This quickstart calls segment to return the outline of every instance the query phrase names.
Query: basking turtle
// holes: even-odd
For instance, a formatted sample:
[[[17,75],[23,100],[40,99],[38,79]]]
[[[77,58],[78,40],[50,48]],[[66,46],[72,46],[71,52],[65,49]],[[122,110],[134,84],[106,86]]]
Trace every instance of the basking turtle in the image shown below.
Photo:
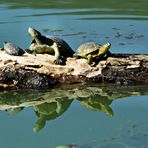
[[[86,43],[85,43],[79,46],[75,55],[74,53],[75,58],[76,57],[80,57],[88,59],[88,63],[91,65],[93,65],[96,63],[93,63],[93,59],[96,58],[100,59],[104,57],[104,56],[109,54],[111,53],[107,50],[111,47],[111,44],[109,43],[107,43],[103,45],[101,45],[95,42],[88,42]]]
[[[4,47],[3,49],[7,54],[11,55],[20,56],[24,54],[26,52],[22,51],[24,50],[22,49],[13,43],[7,42],[6,41],[3,43]]]
[[[39,53],[47,53],[53,55],[54,55],[55,58],[54,63],[57,64],[63,64],[63,60],[61,59],[68,57],[72,57],[74,53],[74,51],[72,49],[64,40],[57,37],[51,36],[44,36],[38,31],[30,27],[29,27],[28,31],[31,36],[33,39],[31,44],[29,48],[29,51]]]

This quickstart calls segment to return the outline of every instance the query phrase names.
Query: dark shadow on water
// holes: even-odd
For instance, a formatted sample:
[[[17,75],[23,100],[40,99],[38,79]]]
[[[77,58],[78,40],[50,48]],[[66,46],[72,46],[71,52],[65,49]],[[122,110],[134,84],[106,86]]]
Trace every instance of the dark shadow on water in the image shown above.
[[[105,113],[107,115],[111,117],[113,116],[113,111],[111,107],[110,108],[111,103],[117,99],[125,98],[126,97],[135,96],[148,95],[148,87],[144,85],[132,86],[109,85],[99,85],[95,84],[85,85],[76,84],[74,85],[70,85],[60,86],[50,90],[36,91],[38,90],[31,90],[25,91],[21,90],[15,91],[16,90],[8,91],[1,91],[0,94],[0,110],[2,111],[6,111],[9,115],[14,115],[21,111],[25,108],[28,107],[32,107],[32,108],[38,119],[35,124],[33,129],[35,133],[39,131],[45,126],[46,122],[46,121],[53,120],[62,115],[70,106],[74,100],[78,101],[81,105],[90,110],[97,112],[101,111]]]

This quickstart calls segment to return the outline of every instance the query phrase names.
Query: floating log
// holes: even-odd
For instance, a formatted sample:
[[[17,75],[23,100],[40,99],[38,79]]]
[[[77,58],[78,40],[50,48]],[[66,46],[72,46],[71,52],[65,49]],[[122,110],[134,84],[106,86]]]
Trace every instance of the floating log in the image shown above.
[[[20,89],[37,89],[50,88],[57,84],[62,84],[85,83],[89,82],[106,83],[129,84],[148,84],[148,55],[144,54],[113,54],[109,57],[105,58],[98,63],[95,67],[92,67],[88,64],[86,59],[67,58],[66,65],[56,65],[53,63],[54,57],[50,55],[46,54],[37,54],[35,55],[26,53],[22,56],[14,56],[6,54],[3,50],[0,53],[0,89],[13,89],[11,88]]]

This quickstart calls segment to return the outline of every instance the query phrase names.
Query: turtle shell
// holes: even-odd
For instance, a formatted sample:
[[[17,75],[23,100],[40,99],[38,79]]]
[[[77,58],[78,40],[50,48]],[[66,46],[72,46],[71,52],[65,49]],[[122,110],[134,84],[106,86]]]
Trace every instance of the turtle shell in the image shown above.
[[[7,42],[6,41],[2,44],[4,44],[4,49],[7,54],[11,55],[20,56],[26,52],[22,51],[24,50],[22,49],[13,43]]]
[[[50,35],[46,35],[46,38],[51,39],[49,40],[53,40],[52,41],[57,43],[59,47],[63,46],[63,48],[64,48],[68,51],[73,52],[73,51],[66,41],[58,37],[57,37]]]
[[[84,56],[93,52],[98,51],[99,51],[99,50],[102,45],[99,44],[95,42],[89,42],[85,43],[79,46],[77,50],[77,55],[82,56]]]
[[[46,36],[40,36],[43,38],[41,38],[43,42],[40,46],[40,44],[38,45],[35,40],[35,39],[32,40],[31,45],[34,45],[35,51],[40,52],[40,51],[43,51],[43,54],[44,53],[49,52],[50,54],[53,53],[54,55],[54,50],[51,48],[49,47],[52,46],[54,42],[57,44],[61,55],[66,57],[71,56],[75,53],[74,52],[70,46],[69,46],[67,42],[60,38],[54,36],[50,36],[48,35]],[[47,50],[44,51],[44,50],[42,50],[42,45],[44,49],[46,47],[43,46],[47,45]]]

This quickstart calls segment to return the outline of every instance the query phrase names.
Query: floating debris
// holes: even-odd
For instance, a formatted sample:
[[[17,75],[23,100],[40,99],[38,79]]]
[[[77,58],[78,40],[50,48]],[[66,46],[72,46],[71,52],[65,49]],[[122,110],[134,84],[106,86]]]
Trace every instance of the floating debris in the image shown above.
[[[119,38],[123,35],[119,32],[116,32],[118,33],[114,36],[117,38]]]
[[[116,30],[121,30],[118,28],[114,27],[111,29]]]
[[[134,37],[134,33],[130,33],[129,35],[124,38],[128,39],[133,39]]]
[[[62,36],[75,36],[87,34],[86,32],[76,32],[78,33],[73,33],[65,34]]]
[[[63,32],[65,30],[60,29],[56,29],[54,30],[50,30],[50,32]]]
[[[83,37],[82,35],[82,38],[86,38],[88,37],[84,35]]]
[[[119,45],[122,45],[123,46],[127,44],[123,43],[119,43]]]
[[[79,145],[75,145],[71,144],[69,145],[64,145],[58,146],[55,148],[79,148]]]
[[[131,26],[135,26],[132,24],[128,25]]]
[[[124,38],[129,39],[140,38],[144,38],[144,36],[145,35],[141,34],[130,33],[129,35]]]
[[[51,32],[61,32],[65,30],[60,29],[52,29],[54,30],[46,28],[44,29],[43,30],[44,33]]]
[[[48,30],[50,29],[45,28],[47,29],[43,29],[43,33],[44,31],[45,33],[50,31]]]
[[[108,39],[111,37],[107,36],[104,38]]]
[[[144,35],[135,35],[135,38],[144,38]]]

